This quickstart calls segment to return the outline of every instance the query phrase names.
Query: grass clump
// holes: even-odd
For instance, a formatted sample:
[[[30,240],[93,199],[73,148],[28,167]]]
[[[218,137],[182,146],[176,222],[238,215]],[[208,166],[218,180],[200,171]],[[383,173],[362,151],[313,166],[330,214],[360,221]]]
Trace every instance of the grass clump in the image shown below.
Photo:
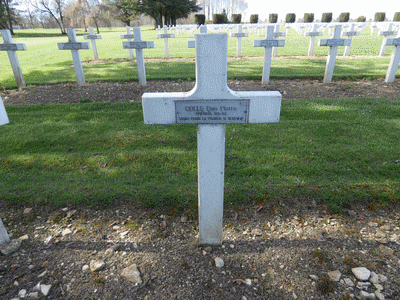
[[[326,294],[332,292],[333,292],[334,288],[334,284],[333,283],[329,277],[330,276],[328,276],[321,278],[318,282],[317,286],[317,290],[324,294]]]
[[[328,256],[327,251],[326,251],[322,249],[316,248],[312,250],[311,254],[314,259],[321,263],[326,262],[328,260]]]

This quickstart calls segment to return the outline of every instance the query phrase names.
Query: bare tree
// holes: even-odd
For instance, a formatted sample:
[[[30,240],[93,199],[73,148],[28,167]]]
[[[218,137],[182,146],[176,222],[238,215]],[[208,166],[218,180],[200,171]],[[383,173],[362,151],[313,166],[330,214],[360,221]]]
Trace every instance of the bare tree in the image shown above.
[[[66,34],[66,29],[64,23],[64,13],[65,7],[66,5],[64,0],[32,0],[31,4],[35,9],[37,11],[43,14],[49,14],[54,21],[55,21],[57,25],[60,29],[62,34]]]

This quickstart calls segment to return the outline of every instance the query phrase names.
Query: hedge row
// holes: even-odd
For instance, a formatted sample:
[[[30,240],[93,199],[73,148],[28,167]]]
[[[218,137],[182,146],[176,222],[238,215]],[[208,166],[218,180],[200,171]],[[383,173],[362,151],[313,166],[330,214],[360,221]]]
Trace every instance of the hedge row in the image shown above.
[[[221,14],[213,14],[213,24],[220,24],[229,23],[226,13]],[[387,15],[383,12],[377,12],[374,17],[374,21],[379,22],[385,21]],[[201,25],[205,24],[205,14],[195,14],[195,20],[196,24]],[[304,13],[304,23],[310,23],[314,21],[314,13]],[[323,13],[322,15],[321,22],[328,23],[332,21],[332,13]],[[341,13],[339,17],[339,22],[348,22],[350,18],[350,13]],[[296,19],[296,15],[293,13],[288,13],[286,16],[286,23],[294,23]],[[232,23],[241,23],[242,14],[232,14]],[[269,23],[278,23],[278,14],[269,14]],[[250,16],[250,23],[258,23],[259,18],[257,13]],[[396,12],[394,16],[393,21],[400,21],[400,12]],[[357,22],[366,22],[366,16],[361,16],[356,19]]]

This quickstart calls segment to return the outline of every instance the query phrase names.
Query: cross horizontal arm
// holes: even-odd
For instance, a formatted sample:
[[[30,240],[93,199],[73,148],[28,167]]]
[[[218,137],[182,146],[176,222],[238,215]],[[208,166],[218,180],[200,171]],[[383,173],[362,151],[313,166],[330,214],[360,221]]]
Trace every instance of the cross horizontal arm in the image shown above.
[[[177,124],[177,117],[175,109],[175,101],[184,100],[194,100],[190,98],[189,92],[178,92],[174,93],[145,93],[142,97],[144,120],[145,124]],[[233,92],[237,96],[227,100],[249,100],[249,112],[248,123],[275,123],[279,121],[281,102],[282,96],[279,92],[271,91],[247,91],[245,92]],[[216,99],[214,103],[219,102]]]

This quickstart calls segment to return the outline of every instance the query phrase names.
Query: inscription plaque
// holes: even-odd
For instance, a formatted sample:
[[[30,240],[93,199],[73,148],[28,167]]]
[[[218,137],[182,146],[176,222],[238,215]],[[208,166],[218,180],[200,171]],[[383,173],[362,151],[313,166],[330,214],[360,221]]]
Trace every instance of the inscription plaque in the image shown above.
[[[400,44],[400,38],[396,38],[394,39],[388,39],[387,41],[387,45],[399,46]]]
[[[87,43],[59,43],[59,50],[74,50],[89,49],[89,44]]]
[[[18,50],[17,47],[17,45],[15,44],[0,44],[0,51],[13,51]]]
[[[152,47],[151,43],[149,46],[146,41],[139,42],[135,42],[133,41],[131,42],[123,42],[123,48],[136,49],[150,48],[154,48],[154,42]]]
[[[178,101],[175,101],[176,124],[215,124],[238,123],[248,123],[249,100],[198,100],[200,101],[192,100],[182,100]]]
[[[174,38],[175,36],[175,34],[157,34],[157,38]]]
[[[344,44],[344,40],[342,39],[338,39],[340,40],[327,40],[326,45],[329,46],[343,46]]]

